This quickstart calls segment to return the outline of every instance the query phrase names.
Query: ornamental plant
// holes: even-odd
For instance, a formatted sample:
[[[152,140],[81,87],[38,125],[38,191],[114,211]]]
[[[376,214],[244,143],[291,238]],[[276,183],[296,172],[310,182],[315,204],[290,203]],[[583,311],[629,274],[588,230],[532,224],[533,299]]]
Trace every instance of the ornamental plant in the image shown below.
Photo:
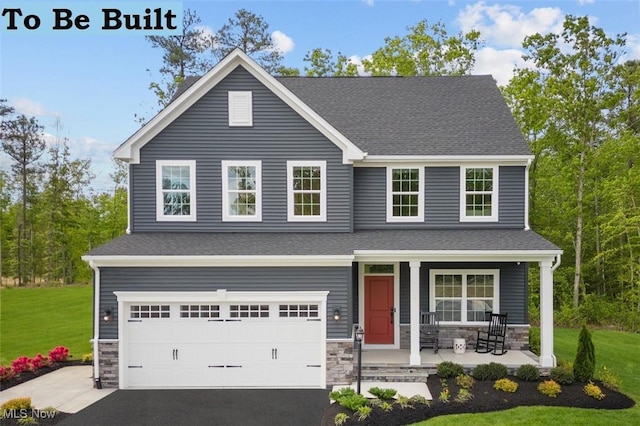
[[[455,380],[456,384],[462,388],[469,390],[469,389],[473,388],[475,382],[474,378],[469,375],[465,374],[460,375],[456,376]]]
[[[579,335],[578,347],[573,367],[573,372],[576,380],[582,382],[586,382],[592,379],[595,371],[596,358],[595,357],[595,349],[591,338],[591,334],[585,325],[583,325]]]
[[[536,381],[540,378],[540,373],[537,367],[533,365],[529,364],[523,364],[517,369],[516,373],[516,377],[521,380],[526,381]]]
[[[70,357],[68,348],[62,346],[58,346],[53,349],[49,352],[49,359],[53,362],[58,362],[67,361],[69,357]]]
[[[11,367],[13,371],[14,375],[18,375],[26,371],[30,371],[30,365],[29,358],[25,356],[21,356],[12,361],[12,363]]]
[[[459,403],[463,403],[473,399],[473,395],[469,390],[464,388],[460,388],[458,394],[455,398],[454,400]]]
[[[542,394],[553,398],[557,397],[557,395],[561,393],[561,385],[553,380],[546,380],[538,385],[537,390]]]
[[[599,376],[600,380],[605,388],[615,391],[619,390],[622,382],[620,377],[613,371],[605,366],[602,366]]]
[[[496,380],[494,384],[494,389],[510,393],[514,393],[516,392],[518,388],[518,384],[515,382],[507,378],[503,378],[503,379]]]
[[[583,390],[587,396],[600,400],[605,399],[605,395],[600,388],[600,387],[595,384],[591,381],[590,381],[584,386]]]
[[[11,367],[4,367],[0,366],[0,382],[8,381],[9,380],[14,377],[14,373]]]
[[[449,361],[445,361],[437,365],[437,375],[441,378],[453,378],[459,375],[464,374],[464,368],[462,365]]]
[[[369,393],[373,395],[381,400],[388,400],[393,398],[397,393],[398,392],[394,389],[390,388],[385,388],[373,387],[369,389]]]
[[[30,369],[32,372],[50,365],[50,361],[47,357],[43,357],[39,352],[34,358],[29,359]]]

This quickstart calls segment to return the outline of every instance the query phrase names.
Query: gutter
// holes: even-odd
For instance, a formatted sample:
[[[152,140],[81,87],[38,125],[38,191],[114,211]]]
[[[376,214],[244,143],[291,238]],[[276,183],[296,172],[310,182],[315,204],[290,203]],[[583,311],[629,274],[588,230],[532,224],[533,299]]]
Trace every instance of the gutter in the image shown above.
[[[96,265],[94,261],[89,261],[89,266],[94,270],[94,325],[93,348],[94,379],[98,389],[102,388],[101,384],[99,365],[99,337],[100,315],[100,269]]]

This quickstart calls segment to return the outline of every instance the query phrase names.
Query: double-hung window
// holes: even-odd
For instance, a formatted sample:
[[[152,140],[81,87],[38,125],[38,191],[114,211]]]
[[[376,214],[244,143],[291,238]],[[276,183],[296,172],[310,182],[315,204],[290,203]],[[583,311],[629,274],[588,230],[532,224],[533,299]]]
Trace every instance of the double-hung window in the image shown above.
[[[223,213],[222,215],[223,221],[262,221],[262,196],[261,161],[222,161],[222,184],[223,194],[222,205]]]
[[[326,161],[287,161],[287,185],[288,207],[288,221],[326,221]]]
[[[440,321],[452,323],[459,322],[464,323],[485,322],[489,312],[499,313],[499,270],[430,270],[430,310],[437,312]]]
[[[156,221],[196,221],[196,161],[192,160],[156,160]]]
[[[461,167],[461,173],[460,178],[461,182],[460,217],[460,221],[474,222],[472,221],[487,222],[498,221],[498,167],[494,166],[490,167]]]
[[[387,167],[387,189],[386,193],[387,217],[387,222],[420,222],[424,221],[424,167]]]

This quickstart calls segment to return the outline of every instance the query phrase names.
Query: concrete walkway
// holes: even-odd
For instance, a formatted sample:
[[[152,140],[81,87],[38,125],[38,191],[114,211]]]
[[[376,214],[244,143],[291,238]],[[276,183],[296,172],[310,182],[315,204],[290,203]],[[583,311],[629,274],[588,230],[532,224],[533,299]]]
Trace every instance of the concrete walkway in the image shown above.
[[[75,413],[112,393],[116,389],[93,389],[92,366],[69,366],[54,371],[37,378],[0,392],[0,404],[14,398],[23,397],[30,397],[35,408],[40,409],[47,407],[53,407],[62,412]]]

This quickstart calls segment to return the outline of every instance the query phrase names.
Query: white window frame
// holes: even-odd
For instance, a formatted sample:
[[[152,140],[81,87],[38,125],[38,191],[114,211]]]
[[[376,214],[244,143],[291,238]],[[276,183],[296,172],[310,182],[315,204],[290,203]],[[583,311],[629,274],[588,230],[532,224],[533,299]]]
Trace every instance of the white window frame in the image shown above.
[[[466,307],[467,299],[467,275],[493,275],[494,279],[493,296],[493,313],[500,313],[500,301],[499,297],[500,291],[500,269],[431,269],[429,273],[429,311],[436,312],[435,281],[436,275],[462,275],[461,318],[461,322],[453,321],[440,321],[441,324],[453,324],[462,325],[466,324],[473,325],[486,324],[486,321],[467,321],[467,311]]]
[[[327,218],[326,212],[327,208],[327,196],[326,161],[287,161],[287,214],[289,222],[326,222]],[[320,183],[321,187],[319,192],[320,196],[320,214],[315,216],[296,215],[295,212],[294,197],[294,193],[299,191],[294,192],[293,183],[293,167],[320,167]]]
[[[460,166],[460,222],[497,222],[499,219],[498,205],[499,206],[499,166],[481,165]],[[493,184],[492,191],[471,192],[467,192],[466,187],[466,172],[470,169],[482,169],[492,169],[492,178]],[[466,196],[473,193],[482,193],[491,194],[491,216],[468,216],[467,211]]]
[[[262,221],[262,184],[261,161],[231,161],[223,160],[221,163],[222,187],[222,220],[232,222],[258,222]],[[232,215],[229,211],[229,196],[228,173],[228,168],[236,166],[255,167],[256,171],[256,178],[255,201],[256,206],[255,215]]]
[[[197,220],[196,177],[196,160],[156,160],[156,221],[185,222],[192,222]],[[189,166],[189,176],[190,186],[189,190],[190,196],[190,215],[164,215],[164,191],[162,187],[162,168],[165,166]]]
[[[424,203],[425,197],[425,166],[407,165],[394,165],[392,166],[387,166],[386,199],[386,222],[424,222],[424,215],[425,207]],[[398,169],[416,169],[419,171],[418,208],[418,216],[393,216],[393,171]]]
[[[249,127],[253,126],[253,116],[252,91],[228,91],[228,110],[229,126],[234,127]]]

